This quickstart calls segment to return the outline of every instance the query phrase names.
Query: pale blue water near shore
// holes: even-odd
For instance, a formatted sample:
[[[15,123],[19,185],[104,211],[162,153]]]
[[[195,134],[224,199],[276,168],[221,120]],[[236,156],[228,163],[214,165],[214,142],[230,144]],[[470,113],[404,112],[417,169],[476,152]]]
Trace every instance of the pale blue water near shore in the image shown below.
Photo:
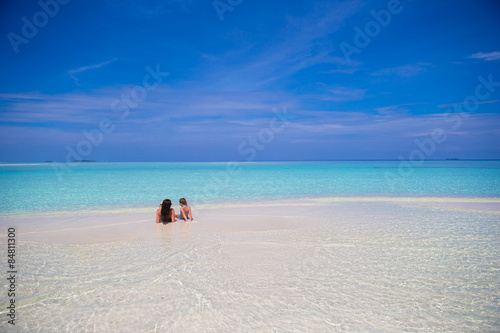
[[[81,218],[59,216],[31,219],[24,226],[18,218],[9,220],[20,232],[18,236],[17,324],[15,328],[6,322],[7,293],[0,296],[0,332],[118,332],[381,332],[500,332],[500,209],[496,212],[420,206],[388,201],[312,202],[302,199],[300,205],[295,202],[279,202],[270,207],[255,205],[246,209],[241,207],[206,212],[197,211],[197,223],[185,222],[155,225],[152,214],[144,214],[150,220],[136,225],[137,237],[86,244],[80,241],[93,229],[92,237],[120,233],[131,224],[114,225],[108,228],[86,229],[81,227],[88,221]],[[50,230],[51,219],[68,219],[75,230],[40,233],[37,241],[28,240],[29,226],[35,222]],[[108,222],[116,213],[91,218]],[[127,221],[136,217],[121,214],[118,218]],[[55,243],[47,237],[52,234],[58,234]],[[226,225],[217,225],[223,219]]]
[[[56,168],[51,164],[0,165],[0,215],[31,212],[99,209],[127,207],[150,207],[167,197],[176,200],[182,197],[189,198],[192,203],[212,203],[230,200],[259,200],[319,196],[392,196],[491,197],[500,196],[500,161],[426,161],[420,165],[409,167],[398,161],[364,162],[270,162],[229,164],[225,163],[79,163],[69,164],[62,168]]]

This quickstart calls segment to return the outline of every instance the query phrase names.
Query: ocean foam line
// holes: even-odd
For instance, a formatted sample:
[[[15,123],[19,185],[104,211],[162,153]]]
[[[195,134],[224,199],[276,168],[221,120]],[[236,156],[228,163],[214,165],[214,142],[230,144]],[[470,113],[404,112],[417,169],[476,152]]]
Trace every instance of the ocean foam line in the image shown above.
[[[439,202],[462,203],[466,202],[477,203],[500,203],[500,198],[495,197],[491,198],[479,198],[457,197],[324,197],[322,198],[315,198],[310,200],[321,202],[339,201],[351,201],[358,202],[356,201],[377,202],[389,201],[394,202]]]
[[[281,200],[263,202],[245,203],[233,203],[216,205],[198,205],[196,208],[207,210],[226,208],[245,208],[264,207],[287,206],[306,206],[321,205],[330,202],[428,202],[451,203],[500,203],[500,198],[489,198],[447,197],[382,197],[356,196],[354,197],[323,197],[287,199]]]
[[[289,199],[258,201],[247,203],[232,203],[191,205],[196,210],[210,210],[232,208],[247,208],[264,207],[287,206],[308,206],[321,205],[330,202],[416,202],[457,203],[500,203],[500,197],[481,197],[477,198],[463,197],[403,197],[371,196],[354,196],[350,197],[298,197],[293,199]],[[43,217],[75,215],[103,215],[125,213],[150,213],[154,215],[157,205],[150,208],[147,207],[107,209],[84,210],[41,212],[19,212],[7,214],[0,217],[0,218],[11,219],[22,218],[34,216],[39,217]]]

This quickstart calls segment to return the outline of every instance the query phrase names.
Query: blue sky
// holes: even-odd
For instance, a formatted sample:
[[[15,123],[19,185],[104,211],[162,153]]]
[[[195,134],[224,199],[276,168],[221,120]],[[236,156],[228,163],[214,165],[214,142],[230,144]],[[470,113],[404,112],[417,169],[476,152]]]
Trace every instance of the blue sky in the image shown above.
[[[1,3],[0,88],[0,162],[37,162],[49,160],[91,159],[101,161],[219,161],[383,159],[500,158],[500,2],[491,0],[467,1],[394,0],[386,1],[349,1],[171,0],[157,1],[111,0],[91,1],[63,0],[23,1]]]

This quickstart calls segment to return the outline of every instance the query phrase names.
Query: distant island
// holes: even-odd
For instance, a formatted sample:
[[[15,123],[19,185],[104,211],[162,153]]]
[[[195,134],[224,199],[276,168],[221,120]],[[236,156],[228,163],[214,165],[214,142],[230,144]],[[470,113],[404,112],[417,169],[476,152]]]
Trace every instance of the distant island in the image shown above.
[[[447,158],[444,160],[461,160],[458,158]]]

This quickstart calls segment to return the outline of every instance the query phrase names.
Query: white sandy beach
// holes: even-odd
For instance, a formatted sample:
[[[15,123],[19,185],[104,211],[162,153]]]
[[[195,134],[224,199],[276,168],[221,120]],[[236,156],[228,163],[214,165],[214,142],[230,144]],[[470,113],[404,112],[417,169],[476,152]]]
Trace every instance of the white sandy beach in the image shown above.
[[[216,206],[201,206],[194,209],[195,221],[155,224],[155,210],[135,209],[67,214],[43,214],[39,216],[3,218],[2,225],[16,227],[19,272],[16,330],[20,332],[231,332],[237,330],[248,332],[320,332],[370,331],[375,332],[427,331],[494,331],[499,327],[498,304],[500,273],[500,199],[348,197],[344,198],[313,198]],[[0,328],[4,331],[12,329],[3,321]],[[2,297],[2,310],[6,303]]]

